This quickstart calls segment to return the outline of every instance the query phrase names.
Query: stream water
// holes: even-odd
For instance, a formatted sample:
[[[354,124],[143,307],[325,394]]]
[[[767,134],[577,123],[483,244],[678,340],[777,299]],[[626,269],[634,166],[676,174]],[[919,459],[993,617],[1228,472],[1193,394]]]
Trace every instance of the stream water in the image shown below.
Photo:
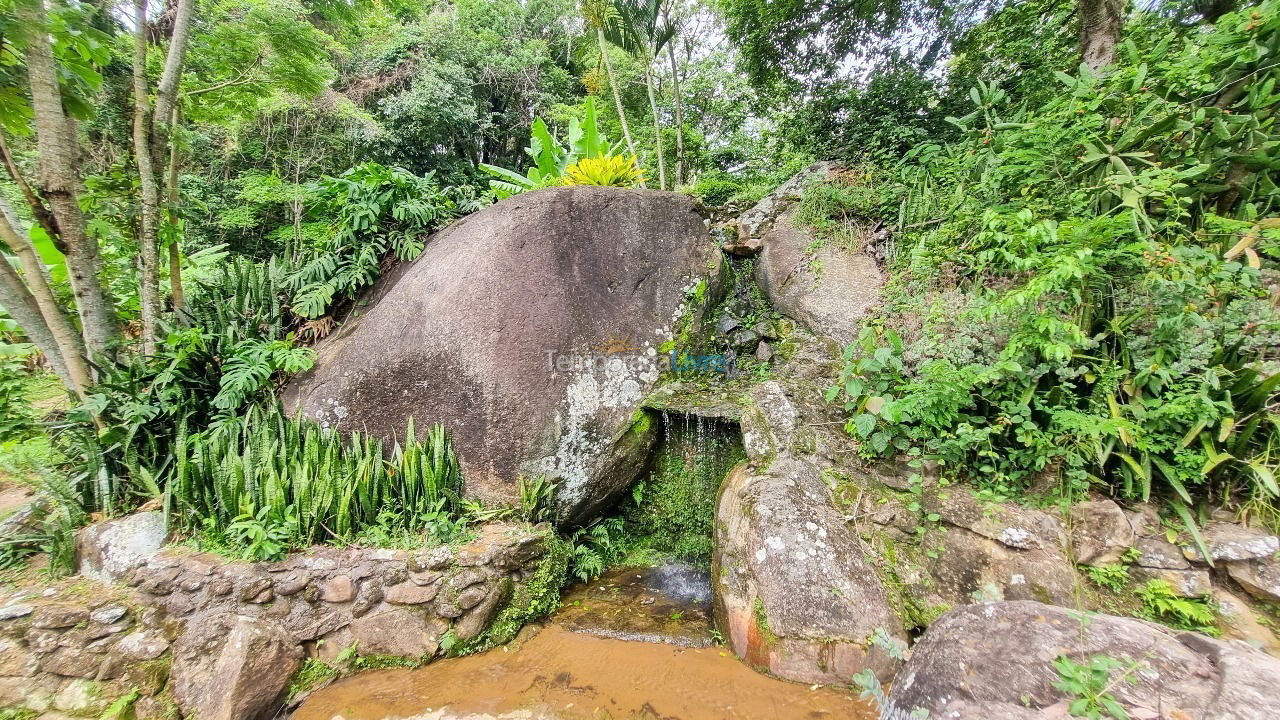
[[[572,588],[564,597],[561,609],[535,634],[523,633],[521,642],[473,656],[440,660],[417,670],[390,670],[361,673],[314,692],[294,714],[294,720],[665,720],[793,720],[827,718],[868,720],[876,714],[851,691],[794,684],[757,673],[720,647],[710,645],[710,587],[706,572],[680,564],[649,568],[618,568],[593,582]]]

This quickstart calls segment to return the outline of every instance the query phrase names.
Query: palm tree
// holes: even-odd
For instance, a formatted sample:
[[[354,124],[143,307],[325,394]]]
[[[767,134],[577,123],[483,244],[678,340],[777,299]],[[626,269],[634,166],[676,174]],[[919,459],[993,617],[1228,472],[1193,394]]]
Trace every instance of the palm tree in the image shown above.
[[[605,33],[609,40],[640,59],[644,67],[644,75],[653,122],[658,163],[660,189],[666,189],[666,172],[660,118],[656,102],[653,81],[652,66],[660,51],[674,37],[674,28],[668,23],[662,10],[663,0],[621,0],[617,7],[618,21]]]
[[[678,186],[682,184],[684,179],[685,159],[683,129],[683,110],[678,65],[676,55],[676,36],[679,31],[679,22],[672,22],[670,14],[672,2],[665,3],[662,8],[663,22],[672,28],[673,37],[665,44],[671,68],[676,132],[676,163],[674,185]]]
[[[631,155],[636,157],[636,151],[620,96],[618,85],[608,53],[606,39],[606,31],[613,32],[619,17],[619,12],[611,0],[580,0],[580,11],[588,27],[595,30],[602,61],[605,66],[624,137]]]

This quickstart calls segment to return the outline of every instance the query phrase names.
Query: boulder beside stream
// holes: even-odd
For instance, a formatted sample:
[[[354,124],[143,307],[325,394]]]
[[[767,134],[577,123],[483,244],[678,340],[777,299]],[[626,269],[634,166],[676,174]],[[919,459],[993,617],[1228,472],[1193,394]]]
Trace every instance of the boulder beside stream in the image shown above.
[[[1055,686],[1062,678],[1053,661],[1063,658],[1087,667],[1097,658],[1108,658],[1112,665],[1106,693],[1134,718],[1185,718],[1189,720],[1252,720],[1275,716],[1280,661],[1239,642],[1226,642],[1136,619],[1083,613],[1028,600],[970,605],[949,612],[937,620],[914,647],[910,659],[896,677],[882,718],[907,720],[923,709],[929,718],[981,718],[985,720],[1027,720],[1068,716],[1069,703],[1078,697]]]
[[[368,432],[385,439],[402,438],[410,417],[422,428],[439,421],[452,432],[470,496],[492,501],[516,501],[520,475],[558,480],[562,519],[583,521],[609,505],[637,476],[651,447],[654,435],[636,408],[658,380],[663,361],[685,320],[715,302],[722,259],[690,197],[668,192],[595,187],[559,187],[516,195],[468,217],[434,236],[416,261],[399,266],[378,283],[362,313],[319,347],[315,368],[286,389],[285,405],[337,429]]]

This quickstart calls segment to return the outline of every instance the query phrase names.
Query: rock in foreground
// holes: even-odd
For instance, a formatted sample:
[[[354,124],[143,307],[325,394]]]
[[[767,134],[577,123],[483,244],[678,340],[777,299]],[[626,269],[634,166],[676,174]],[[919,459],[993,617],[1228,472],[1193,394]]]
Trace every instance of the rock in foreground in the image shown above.
[[[870,667],[884,680],[889,680],[896,663],[889,653],[869,641],[878,632],[902,640],[901,622],[894,616],[880,580],[864,559],[856,539],[824,498],[829,493],[816,466],[790,457],[781,457],[764,474],[753,474],[747,465],[740,466],[725,480],[718,509],[715,566],[717,624],[722,628],[731,649],[751,666],[789,680],[808,683],[849,683],[858,672]]]
[[[636,407],[659,378],[664,344],[676,337],[683,316],[708,298],[718,276],[720,257],[689,197],[673,193],[589,187],[550,188],[508,198],[457,223],[435,236],[416,261],[400,266],[380,282],[363,314],[320,348],[314,370],[289,386],[285,405],[338,429],[367,431],[384,438],[401,437],[411,416],[420,427],[440,421],[453,433],[469,495],[492,500],[515,500],[519,475],[559,478],[561,511],[568,520],[581,520],[608,504],[635,478],[651,445],[652,434]]]
[[[1086,667],[1098,656],[1115,660],[1108,693],[1134,718],[1186,718],[1190,720],[1244,720],[1274,716],[1280,676],[1280,661],[1239,643],[1218,641],[1196,633],[1182,632],[1144,621],[1105,615],[1090,615],[1031,601],[1014,601],[965,606],[946,614],[932,625],[913,650],[911,658],[897,676],[882,718],[905,719],[922,709],[929,717],[995,720],[1023,720],[1067,716],[1069,703],[1076,698],[1053,686],[1061,679],[1052,663],[1061,656]]]

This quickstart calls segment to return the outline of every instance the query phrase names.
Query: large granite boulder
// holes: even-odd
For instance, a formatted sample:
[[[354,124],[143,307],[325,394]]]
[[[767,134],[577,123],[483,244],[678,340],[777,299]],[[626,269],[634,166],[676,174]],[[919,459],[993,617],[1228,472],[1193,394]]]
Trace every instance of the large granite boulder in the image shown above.
[[[750,254],[762,250],[756,266],[755,279],[776,310],[797,321],[816,334],[833,338],[843,344],[851,343],[860,332],[860,322],[879,302],[883,278],[875,260],[866,253],[818,238],[809,229],[798,226],[795,220],[796,206],[807,188],[814,184],[835,179],[844,171],[843,166],[830,160],[811,164],[773,191],[738,219],[738,240],[726,246],[726,250],[738,254]]]
[[[548,188],[508,198],[455,224],[433,237],[417,260],[398,267],[378,284],[362,314],[319,347],[315,368],[286,389],[285,405],[338,429],[366,431],[387,439],[401,436],[410,417],[420,426],[442,421],[453,434],[469,495],[490,500],[515,500],[518,477],[543,475],[561,481],[559,496],[563,520],[581,521],[612,502],[636,478],[653,443],[653,433],[638,403],[654,386],[683,321],[713,303],[719,293],[720,256],[690,198],[675,193],[591,187]]]
[[[1242,720],[1274,716],[1280,661],[1238,642],[1225,642],[1135,619],[1081,613],[1029,600],[971,605],[951,611],[937,620],[914,647],[909,661],[898,674],[881,717],[896,720],[921,716],[921,709],[931,718],[981,718],[985,720],[1027,720],[1068,716],[1069,703],[1076,698],[1054,686],[1061,679],[1052,662],[1063,656],[1086,667],[1098,656],[1115,660],[1107,693],[1133,717],[1202,720]]]

